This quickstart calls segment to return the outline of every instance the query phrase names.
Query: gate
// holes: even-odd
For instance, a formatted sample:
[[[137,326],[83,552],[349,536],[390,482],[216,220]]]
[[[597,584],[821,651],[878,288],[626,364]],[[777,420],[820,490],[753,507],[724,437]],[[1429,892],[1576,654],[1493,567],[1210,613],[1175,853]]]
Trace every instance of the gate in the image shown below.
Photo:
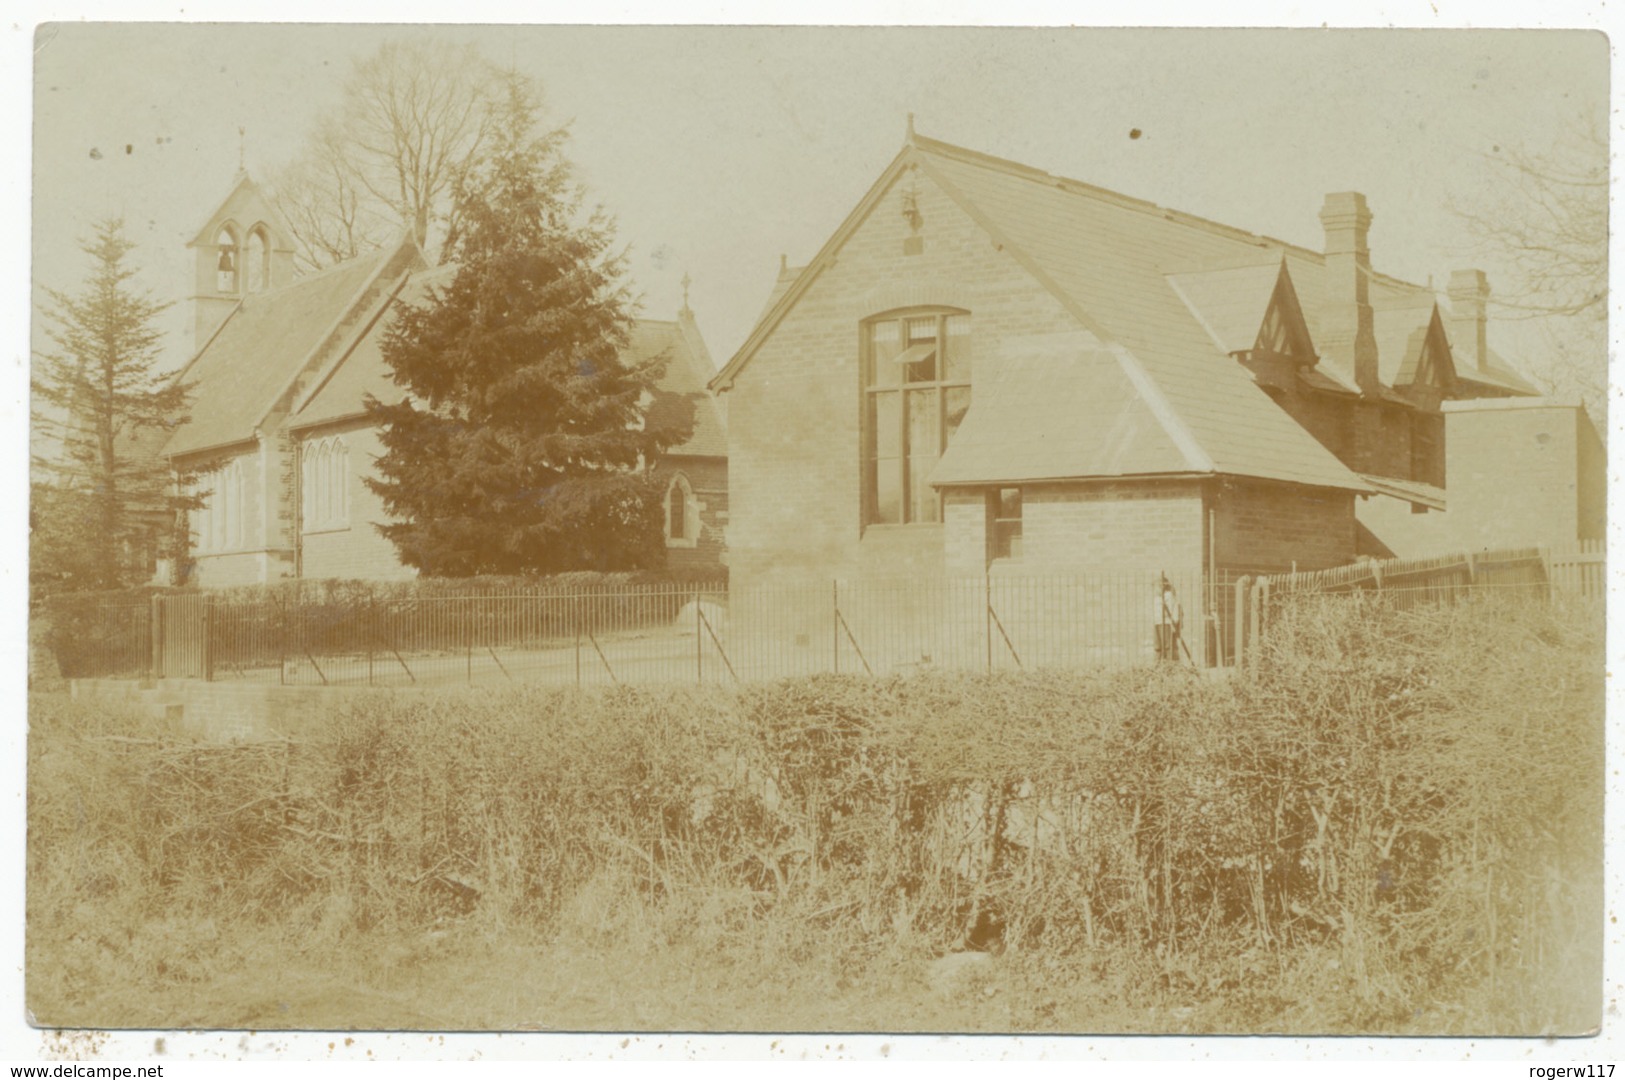
[[[153,670],[159,678],[208,678],[212,676],[210,657],[210,605],[206,597],[199,595],[174,595],[153,597]]]

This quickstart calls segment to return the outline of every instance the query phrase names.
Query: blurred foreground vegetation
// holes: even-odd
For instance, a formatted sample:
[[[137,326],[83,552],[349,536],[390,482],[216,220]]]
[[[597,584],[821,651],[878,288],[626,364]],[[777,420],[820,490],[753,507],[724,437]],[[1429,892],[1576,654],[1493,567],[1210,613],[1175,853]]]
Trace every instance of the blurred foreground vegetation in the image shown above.
[[[317,739],[226,745],[184,741],[153,720],[104,713],[52,694],[32,698],[29,736],[28,1007],[45,1026],[1381,1033],[1575,1033],[1601,1019],[1603,699],[1601,607],[1499,600],[1401,613],[1362,597],[1299,600],[1275,619],[1257,672],[1221,679],[1184,668],[874,679],[827,676],[736,688],[378,692],[337,709]]]

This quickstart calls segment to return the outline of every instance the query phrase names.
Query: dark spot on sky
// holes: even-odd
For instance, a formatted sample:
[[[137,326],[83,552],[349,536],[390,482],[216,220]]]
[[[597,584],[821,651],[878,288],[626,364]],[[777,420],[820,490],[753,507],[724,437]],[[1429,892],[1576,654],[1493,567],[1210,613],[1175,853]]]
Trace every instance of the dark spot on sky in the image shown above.
[[[101,160],[102,155],[99,149],[92,147],[89,153],[89,155],[92,160]]]
[[[125,151],[126,155],[130,155],[133,154],[133,144],[126,144]]]
[[[1129,138],[1132,140],[1136,140],[1140,138],[1142,134],[1141,129],[1137,128],[1132,128],[1129,133]]]

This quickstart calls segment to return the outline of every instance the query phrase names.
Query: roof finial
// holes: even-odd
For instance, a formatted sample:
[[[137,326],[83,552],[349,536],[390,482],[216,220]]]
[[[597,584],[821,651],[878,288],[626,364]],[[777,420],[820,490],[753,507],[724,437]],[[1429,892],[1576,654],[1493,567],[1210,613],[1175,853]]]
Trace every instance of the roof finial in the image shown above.
[[[245,159],[245,138],[246,132],[244,126],[239,126],[239,172],[245,172],[244,157]]]
[[[906,141],[911,144],[915,141],[915,136],[914,113],[910,110],[907,114],[906,129]]]
[[[689,290],[692,280],[689,274],[685,271],[680,283],[683,291],[683,296],[682,313],[691,313],[689,303]]]

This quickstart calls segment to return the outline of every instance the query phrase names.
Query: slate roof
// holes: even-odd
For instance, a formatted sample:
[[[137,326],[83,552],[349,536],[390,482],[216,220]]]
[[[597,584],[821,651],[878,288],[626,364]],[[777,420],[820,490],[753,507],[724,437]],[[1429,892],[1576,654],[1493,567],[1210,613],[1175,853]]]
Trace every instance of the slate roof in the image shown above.
[[[179,376],[196,384],[189,420],[174,432],[163,452],[171,457],[219,447],[250,439],[274,402],[325,339],[356,304],[360,291],[393,251],[382,249],[272,290],[246,296]]]
[[[1005,356],[987,386],[978,383],[973,403],[929,479],[933,485],[995,484],[1083,478],[1130,473],[1189,472],[1185,457],[1122,370],[1120,357],[1108,347],[1078,345],[1060,350]],[[1084,431],[1095,437],[1075,437]]]
[[[794,275],[782,271],[766,312],[747,341],[711,384],[725,390],[905,167],[918,166],[1107,348],[1080,345],[1071,357],[1020,361],[987,391],[981,387],[932,481],[944,485],[1024,471],[1030,475],[1133,475],[1170,472],[1225,473],[1365,491],[1372,490],[1276,405],[1229,354],[1253,347],[1284,258],[1313,340],[1324,289],[1321,253],[913,134],[902,151],[807,268]],[[1435,298],[1432,290],[1373,272],[1369,278],[1384,379],[1398,375],[1419,332],[1424,334]],[[1351,375],[1323,364],[1304,373],[1307,382],[1324,390],[1356,392]],[[1135,422],[1114,423],[1122,408],[1134,408]],[[993,459],[985,465],[970,460],[972,446]],[[1501,386],[1519,390],[1510,371]]]
[[[1216,345],[1227,354],[1251,350],[1255,344],[1278,280],[1280,264],[1276,261],[1205,271],[1169,274],[1169,283]]]
[[[718,405],[705,384],[714,370],[708,356],[697,355],[699,346],[686,335],[681,321],[639,320],[635,325],[628,353],[633,362],[639,362],[664,352],[668,363],[647,411],[646,421],[649,428],[656,429],[668,423],[679,423],[691,411],[693,427],[688,441],[667,450],[667,454],[724,457],[728,452],[726,429]]]
[[[1184,460],[1172,469],[1162,443],[1139,435],[1129,447],[1097,447],[1088,457],[1119,462],[1111,476],[1174,471],[1233,474],[1364,491],[1368,487],[1283,411],[1253,381],[1249,372],[1220,350],[1165,278],[1176,267],[1256,260],[1258,251],[1271,251],[1278,262],[1279,244],[1132,200],[917,137],[921,166],[1012,248],[1088,328],[1115,345],[1118,362]],[[1106,429],[1077,426],[1067,437],[1100,442],[1113,437]]]
[[[1441,488],[1418,481],[1364,474],[1362,476],[1378,493],[1432,508],[1441,511],[1446,509],[1446,492]]]
[[[637,364],[665,351],[668,363],[648,411],[648,424],[655,426],[686,413],[692,403],[694,429],[689,441],[667,451],[672,454],[727,456],[727,437],[719,409],[705,387],[711,364],[695,331],[692,340],[679,321],[636,320],[625,359]],[[389,319],[387,312],[364,331],[348,351],[296,406],[288,426],[300,429],[364,416],[363,401],[369,393],[387,405],[401,401],[406,392],[395,384],[381,354],[381,345]],[[456,267],[442,266],[412,274],[391,303],[391,312],[399,305],[425,303],[434,287],[450,282]]]

